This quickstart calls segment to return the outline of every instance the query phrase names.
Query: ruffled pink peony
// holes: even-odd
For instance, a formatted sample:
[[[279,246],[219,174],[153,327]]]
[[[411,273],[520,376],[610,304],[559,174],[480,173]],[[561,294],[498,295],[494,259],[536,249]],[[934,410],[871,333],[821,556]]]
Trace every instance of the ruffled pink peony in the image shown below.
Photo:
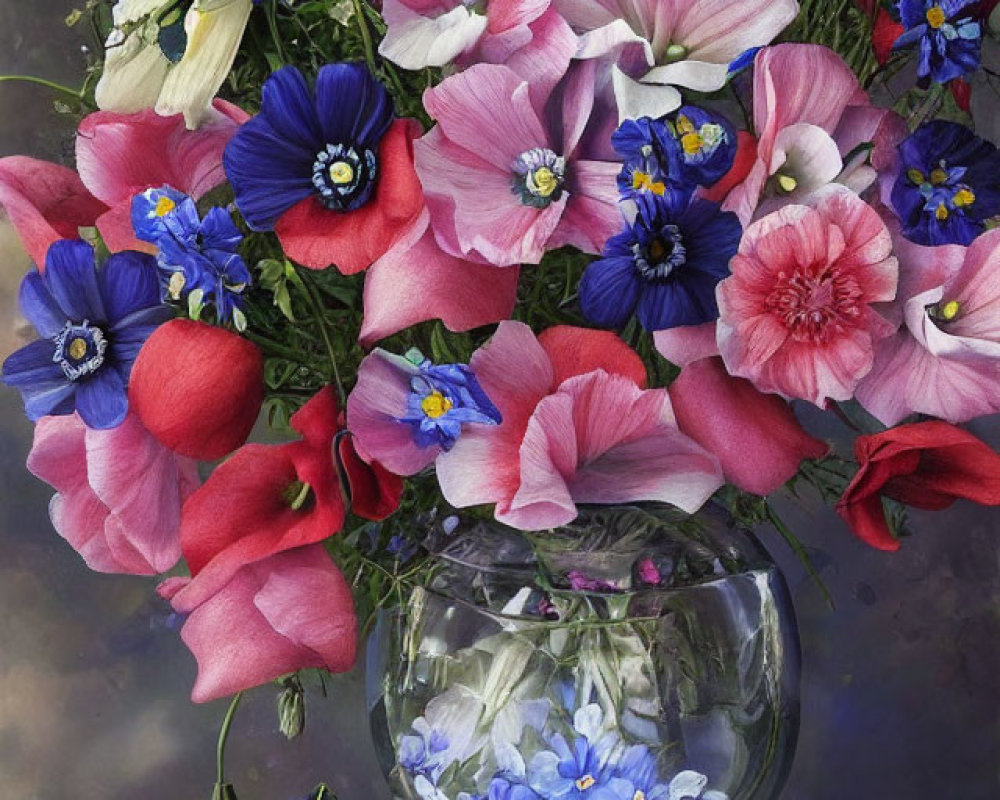
[[[284,552],[248,565],[223,581],[212,575],[191,579],[175,578],[164,581],[159,590],[178,613],[188,615],[180,634],[198,662],[198,676],[192,691],[192,701],[200,703],[231,695],[301,669],[320,668],[335,672],[349,671],[356,659],[357,627],[350,587],[321,545],[315,545]]]
[[[622,117],[661,116],[679,106],[682,99],[673,85],[710,93],[725,86],[730,64],[747,50],[770,43],[796,16],[799,9],[796,0],[605,0],[554,0],[554,5],[581,37],[578,58],[601,60],[615,65],[615,92]]]
[[[496,519],[522,529],[539,530],[566,524],[576,517],[578,503],[621,503],[645,500],[668,502],[690,512],[697,510],[723,482],[717,460],[678,429],[666,390],[643,390],[645,372],[639,357],[613,334],[569,327],[551,329],[538,338],[521,322],[503,322],[489,344],[475,353],[470,364],[483,388],[502,413],[503,423],[495,428],[469,427],[451,450],[437,459],[437,473],[445,499],[457,507],[496,503]]]
[[[749,227],[731,264],[732,275],[720,283],[717,291],[720,313],[717,334],[720,350],[730,374],[749,379],[759,390],[805,399],[821,406],[828,400],[850,400],[858,383],[872,368],[876,342],[894,333],[894,326],[872,309],[871,304],[893,300],[897,287],[898,269],[889,233],[876,212],[845,187],[830,187],[811,198],[810,205],[789,205]]]
[[[927,274],[919,279],[909,279],[898,300],[903,309],[903,327],[896,335],[879,342],[873,369],[858,387],[857,398],[866,409],[886,425],[893,426],[912,413],[926,414],[956,423],[1000,411],[1000,230],[991,231],[978,238],[968,249],[956,245],[931,248],[914,246],[899,251],[903,273],[916,272],[918,267]],[[960,266],[952,268],[957,258]]]
[[[129,414],[121,425],[111,430],[89,430],[77,416],[43,417],[36,425],[34,443],[26,464],[29,470],[58,491],[50,503],[50,515],[54,526],[94,571],[143,575],[162,573],[172,568],[181,556],[180,525],[182,502],[200,485],[195,461],[175,455],[151,436],[133,414]]]
[[[905,125],[893,112],[873,107],[850,68],[839,55],[824,46],[808,44],[783,44],[764,49],[756,56],[754,76],[754,124],[759,136],[756,161],[745,180],[731,191],[723,208],[737,213],[745,227],[761,203],[761,213],[768,213],[785,204],[793,203],[836,179],[859,191],[873,182],[883,160],[892,158],[895,142],[905,134]],[[867,141],[876,143],[869,168],[867,151],[847,165],[843,159]]]
[[[79,127],[76,143],[77,168],[83,183],[91,193],[111,209],[98,218],[97,226],[111,251],[131,249],[149,251],[151,246],[135,238],[130,215],[132,198],[146,189],[168,185],[197,199],[226,180],[221,159],[225,146],[248,115],[237,107],[222,100],[216,100],[212,111],[198,130],[188,131],[182,114],[164,117],[150,110],[131,115],[100,111],[84,117]]]
[[[436,240],[445,252],[463,259],[500,266],[539,262],[547,250],[570,244],[592,254],[600,251],[608,237],[621,227],[616,179],[620,166],[610,161],[590,160],[582,145],[589,124],[601,124],[602,120],[592,120],[595,72],[592,64],[577,63],[566,76],[560,90],[543,99],[530,84],[506,66],[478,65],[451,77],[425,94],[425,106],[439,124],[415,144],[416,164],[425,195]],[[561,124],[549,127],[539,109],[548,107]]]
[[[669,390],[678,425],[682,431],[718,457],[727,481],[746,491],[765,496],[777,490],[795,475],[803,459],[820,459],[830,450],[826,443],[809,435],[798,421],[790,405],[778,396],[759,392],[749,381],[729,375],[718,353],[713,323],[698,326],[673,328],[655,333],[656,348],[669,360],[682,368],[680,376],[670,385]]]

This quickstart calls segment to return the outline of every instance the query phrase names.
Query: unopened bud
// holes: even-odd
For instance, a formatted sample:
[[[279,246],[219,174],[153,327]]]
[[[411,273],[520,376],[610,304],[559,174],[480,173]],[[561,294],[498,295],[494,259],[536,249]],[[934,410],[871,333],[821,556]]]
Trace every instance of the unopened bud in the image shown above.
[[[290,740],[296,738],[303,732],[305,725],[305,699],[304,688],[296,675],[283,680],[283,687],[278,697],[279,730]]]

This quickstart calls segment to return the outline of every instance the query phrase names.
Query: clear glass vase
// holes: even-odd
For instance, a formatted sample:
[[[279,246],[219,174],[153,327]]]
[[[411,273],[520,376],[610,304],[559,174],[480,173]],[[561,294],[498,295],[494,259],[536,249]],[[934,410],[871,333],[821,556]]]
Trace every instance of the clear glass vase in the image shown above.
[[[427,587],[415,590],[403,607],[383,614],[368,646],[368,690],[372,729],[382,765],[396,797],[441,800],[766,800],[777,797],[790,764],[798,729],[799,654],[796,627],[783,578],[751,533],[733,525],[725,514],[711,509],[690,517],[663,506],[587,507],[570,527],[527,535],[491,521],[440,520],[426,539],[436,565]]]

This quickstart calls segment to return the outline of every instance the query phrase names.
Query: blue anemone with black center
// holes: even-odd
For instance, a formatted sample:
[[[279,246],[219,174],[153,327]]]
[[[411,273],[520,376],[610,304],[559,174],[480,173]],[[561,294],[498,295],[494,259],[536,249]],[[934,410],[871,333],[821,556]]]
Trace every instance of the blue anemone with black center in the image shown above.
[[[379,145],[393,119],[392,102],[387,92],[363,64],[342,63],[321,67],[313,91],[297,68],[288,65],[274,72],[263,85],[261,112],[243,125],[226,147],[223,166],[235,192],[236,205],[252,230],[271,231],[280,216],[306,198],[314,197],[331,211],[348,212],[362,207],[371,199],[379,177]]]
[[[471,423],[497,425],[502,421],[502,415],[484,391],[470,368],[462,364],[435,365],[413,350],[407,357],[419,370],[410,378],[410,393],[407,399],[407,413],[399,420],[412,426],[414,442],[421,448],[437,446],[447,452],[452,448],[460,435],[463,425]]]
[[[128,251],[115,254],[98,270],[93,247],[81,240],[61,240],[48,249],[44,274],[32,270],[22,281],[19,298],[22,312],[41,337],[12,354],[2,365],[3,382],[21,391],[28,417],[34,422],[46,415],[68,415],[76,411],[91,429],[113,429],[125,419],[128,409],[127,389],[131,368],[143,344],[156,327],[174,316],[172,309],[161,303],[156,261],[151,255]]]
[[[718,205],[699,198],[689,200],[669,194],[663,197],[647,196],[638,198],[636,220],[607,242],[602,257],[587,267],[580,284],[580,299],[584,315],[595,324],[611,328],[622,327],[635,312],[644,330],[653,331],[716,320],[719,314],[715,296],[716,285],[729,274],[729,262],[737,251],[742,233],[742,227],[737,216],[730,212],[722,212]]]
[[[956,123],[935,120],[920,127],[899,145],[900,171],[892,190],[891,201],[907,239],[925,246],[952,244],[968,245],[986,229],[987,221],[1000,214],[1000,153],[993,144],[976,136],[970,129]]]
[[[649,194],[661,196],[671,192],[688,199],[698,186],[711,186],[723,177],[733,166],[737,144],[736,131],[728,120],[712,111],[689,105],[662,119],[643,118],[624,121],[612,136],[612,145],[623,161],[623,168],[618,177],[618,186],[623,199],[632,199]]]
[[[974,17],[980,0],[899,0],[897,7],[905,31],[894,43],[895,50],[919,46],[918,75],[922,81],[932,80],[941,84],[976,71],[980,67],[982,35],[981,25]]]
[[[251,275],[238,250],[243,238],[226,209],[214,206],[202,219],[192,198],[168,187],[150,189],[132,199],[132,218],[137,237],[155,244],[158,250],[157,261],[161,274],[165,299],[177,301],[187,297],[195,312],[210,304],[214,306],[218,320],[232,322],[238,329],[246,326],[242,310],[245,290],[251,284]],[[190,302],[193,291],[196,303]]]

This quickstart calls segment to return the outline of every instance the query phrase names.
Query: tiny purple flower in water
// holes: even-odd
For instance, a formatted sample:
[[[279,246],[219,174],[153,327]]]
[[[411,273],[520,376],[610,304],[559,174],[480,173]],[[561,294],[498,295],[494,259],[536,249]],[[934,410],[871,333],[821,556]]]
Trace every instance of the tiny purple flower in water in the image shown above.
[[[580,571],[575,570],[568,572],[567,577],[570,583],[571,588],[575,591],[592,591],[597,592],[620,591],[623,587],[616,582],[593,578]]]
[[[660,572],[652,558],[646,558],[638,564],[638,575],[641,582],[648,585],[657,586],[661,583],[662,579]]]

